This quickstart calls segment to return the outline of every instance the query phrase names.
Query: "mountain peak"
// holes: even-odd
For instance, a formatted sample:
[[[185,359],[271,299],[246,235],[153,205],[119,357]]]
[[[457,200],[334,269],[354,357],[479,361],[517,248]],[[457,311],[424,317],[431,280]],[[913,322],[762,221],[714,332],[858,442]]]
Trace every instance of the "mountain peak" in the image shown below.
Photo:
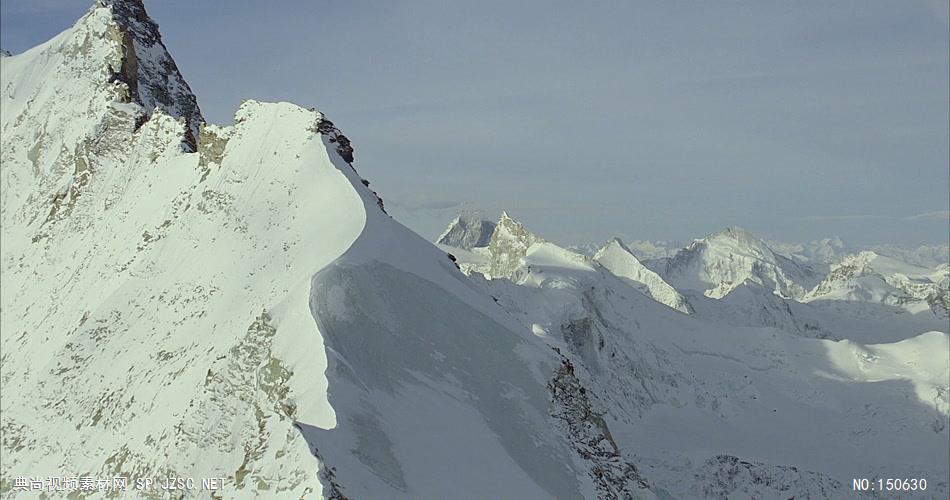
[[[186,127],[183,144],[192,151],[196,150],[199,127],[204,121],[195,97],[163,43],[157,23],[150,18],[141,0],[98,0],[93,7],[80,23],[97,18],[97,11],[106,10],[112,21],[105,31],[105,36],[118,46],[119,57],[118,64],[109,63],[111,72],[108,82],[122,84],[127,87],[127,100],[141,105],[148,114],[157,107],[174,117],[185,121]]]
[[[615,237],[610,240],[593,256],[593,260],[597,262],[611,273],[620,278],[628,281],[636,288],[646,295],[667,306],[685,313],[689,314],[690,310],[686,300],[681,294],[654,272],[645,267],[629,248],[624,244],[620,238]]]
[[[613,237],[606,242],[603,246],[601,250],[606,249],[610,247],[616,247],[632,255],[635,255],[630,248],[618,237]]]
[[[516,240],[522,243],[526,247],[544,240],[526,229],[523,224],[510,216],[507,211],[503,211],[492,234],[491,239],[493,243],[496,240]]]
[[[544,240],[530,232],[521,223],[510,217],[507,211],[503,211],[490,237],[489,249],[492,256],[489,275],[493,277],[511,277],[514,272],[524,264],[524,259],[529,248],[534,244],[544,242]]]
[[[484,219],[474,213],[465,213],[457,215],[438,238],[436,243],[468,250],[479,247],[487,247],[490,243],[492,234],[496,227],[496,223]]]
[[[741,242],[759,242],[762,240],[757,235],[739,226],[729,226],[722,230],[707,237],[706,239],[709,240],[719,238],[726,238]]]
[[[740,227],[733,226],[695,241],[666,262],[663,277],[678,289],[688,289],[700,291],[712,298],[722,298],[744,282],[750,281],[773,289],[776,294],[785,297],[799,297],[816,282],[818,277],[810,270],[790,259],[777,254],[763,239]]]

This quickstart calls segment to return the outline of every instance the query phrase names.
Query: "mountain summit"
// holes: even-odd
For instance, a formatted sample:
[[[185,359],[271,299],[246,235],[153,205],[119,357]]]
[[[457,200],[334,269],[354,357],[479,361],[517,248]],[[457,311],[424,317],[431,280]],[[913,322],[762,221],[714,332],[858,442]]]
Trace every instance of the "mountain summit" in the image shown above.
[[[119,59],[110,63],[110,82],[125,84],[128,101],[140,104],[146,113],[150,113],[152,109],[159,108],[174,117],[183,119],[186,124],[184,143],[194,152],[196,146],[199,127],[203,121],[196,99],[161,40],[158,25],[149,17],[141,0],[97,0],[97,7],[93,12],[106,8],[111,15],[112,21],[107,28],[106,35],[118,47]]]
[[[467,250],[470,250],[477,247],[485,247],[490,244],[492,234],[496,228],[496,224],[490,221],[481,218],[473,214],[461,214],[454,219],[437,239],[436,243]]]
[[[799,298],[820,279],[819,275],[809,268],[772,250],[766,242],[746,230],[736,227],[732,227],[694,241],[671,258],[658,260],[654,268],[671,284],[678,289],[699,291],[712,298],[722,298],[747,281],[773,290],[775,294],[787,298]]]

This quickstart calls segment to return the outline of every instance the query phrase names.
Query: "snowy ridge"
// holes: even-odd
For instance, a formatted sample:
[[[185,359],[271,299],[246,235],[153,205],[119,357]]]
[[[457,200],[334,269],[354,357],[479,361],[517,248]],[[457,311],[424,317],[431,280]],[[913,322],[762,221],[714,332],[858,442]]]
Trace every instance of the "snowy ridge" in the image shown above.
[[[313,277],[310,307],[329,352],[330,401],[338,417],[336,427],[328,428],[299,423],[305,437],[330,470],[341,494],[357,498],[439,498],[465,496],[540,498],[562,495],[594,497],[599,487],[594,483],[596,463],[578,452],[570,435],[558,428],[549,413],[554,396],[548,386],[560,363],[554,353],[501,310],[461,274],[443,252],[374,208],[376,199],[365,189],[358,190],[366,208],[366,223],[359,237],[342,256]],[[358,177],[352,169],[347,174],[358,188]]]
[[[532,233],[508,215],[503,218],[496,246],[477,247],[467,250],[443,244],[439,246],[456,259],[458,267],[467,275],[478,274],[490,279],[506,278],[522,286],[557,287],[568,277],[572,287],[583,276],[598,267],[620,279],[639,292],[664,305],[709,321],[732,326],[777,328],[796,336],[830,339],[848,338],[865,342],[887,342],[901,340],[923,331],[945,329],[945,318],[939,313],[945,292],[925,288],[935,286],[929,281],[912,283],[920,297],[899,306],[874,301],[832,300],[828,297],[811,300],[809,293],[802,291],[799,299],[787,298],[775,293],[774,282],[768,277],[785,273],[781,269],[769,271],[769,266],[754,262],[749,268],[759,273],[733,286],[727,296],[716,298],[690,288],[678,290],[635,257],[632,250],[620,241],[610,241],[590,257],[555,245]],[[884,258],[892,275],[888,280],[899,284],[901,270],[914,276],[913,280],[945,280],[945,270],[920,268]],[[721,260],[740,269],[745,255],[730,255],[730,245],[719,245],[717,252]],[[779,265],[787,265],[790,261],[779,256],[773,260]],[[810,267],[803,267],[810,279],[817,277]],[[664,267],[665,261],[650,261],[648,265]],[[747,245],[739,245],[740,252],[751,253]],[[747,241],[757,241],[746,232],[743,237]],[[935,304],[932,314],[928,304]],[[759,249],[759,255],[769,255]],[[538,327],[545,332],[549,327]]]
[[[679,249],[685,246],[679,242],[669,241],[633,240],[624,242],[637,258],[641,260],[650,260],[664,258],[668,258],[674,256]]]
[[[685,298],[658,275],[645,267],[621,241],[615,238],[611,240],[594,255],[593,259],[615,275],[629,280],[637,284],[638,288],[646,294],[661,303],[685,313],[689,313],[689,308]]]

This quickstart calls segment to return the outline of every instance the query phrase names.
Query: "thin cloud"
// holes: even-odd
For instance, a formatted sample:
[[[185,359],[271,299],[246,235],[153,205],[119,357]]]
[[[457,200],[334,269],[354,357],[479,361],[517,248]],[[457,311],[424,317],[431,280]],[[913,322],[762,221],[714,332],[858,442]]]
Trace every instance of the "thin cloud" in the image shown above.
[[[936,211],[923,213],[914,215],[906,218],[906,220],[917,221],[917,220],[930,221],[941,221],[950,220],[950,210],[945,210],[941,211]]]
[[[898,219],[898,217],[863,214],[848,214],[846,215],[822,215],[801,217],[796,220],[816,222],[826,222],[849,221],[865,220]]]
[[[891,220],[914,221],[937,221],[950,220],[950,210],[944,210],[921,213],[909,216],[876,215],[872,214],[853,214],[831,215],[820,215],[801,217],[795,220],[815,222],[832,222],[851,221],[874,220]]]
[[[950,26],[950,1],[946,0],[930,0],[927,2],[934,18],[946,26]]]

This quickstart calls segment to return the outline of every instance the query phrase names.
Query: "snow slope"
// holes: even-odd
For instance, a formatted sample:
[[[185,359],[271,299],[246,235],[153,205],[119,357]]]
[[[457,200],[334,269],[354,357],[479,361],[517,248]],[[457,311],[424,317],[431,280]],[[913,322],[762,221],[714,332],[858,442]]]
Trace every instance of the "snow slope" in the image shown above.
[[[561,359],[469,281],[439,249],[375,209],[375,199],[363,189],[366,223],[361,235],[341,257],[313,277],[310,307],[329,352],[330,403],[340,417],[332,430],[303,424],[303,433],[326,465],[333,468],[333,482],[343,494],[357,498],[588,498],[637,493],[641,497],[651,497],[630,465],[626,477],[601,470],[623,467],[618,454],[609,450],[611,466],[600,464],[582,452],[577,430],[562,429],[552,423],[552,413],[563,407],[552,394],[552,377],[561,365]],[[354,182],[359,181],[354,172],[347,172]]]
[[[594,255],[593,259],[615,275],[630,281],[648,296],[661,303],[685,313],[689,313],[689,308],[685,298],[658,275],[645,267],[619,239],[615,238],[611,240]]]

